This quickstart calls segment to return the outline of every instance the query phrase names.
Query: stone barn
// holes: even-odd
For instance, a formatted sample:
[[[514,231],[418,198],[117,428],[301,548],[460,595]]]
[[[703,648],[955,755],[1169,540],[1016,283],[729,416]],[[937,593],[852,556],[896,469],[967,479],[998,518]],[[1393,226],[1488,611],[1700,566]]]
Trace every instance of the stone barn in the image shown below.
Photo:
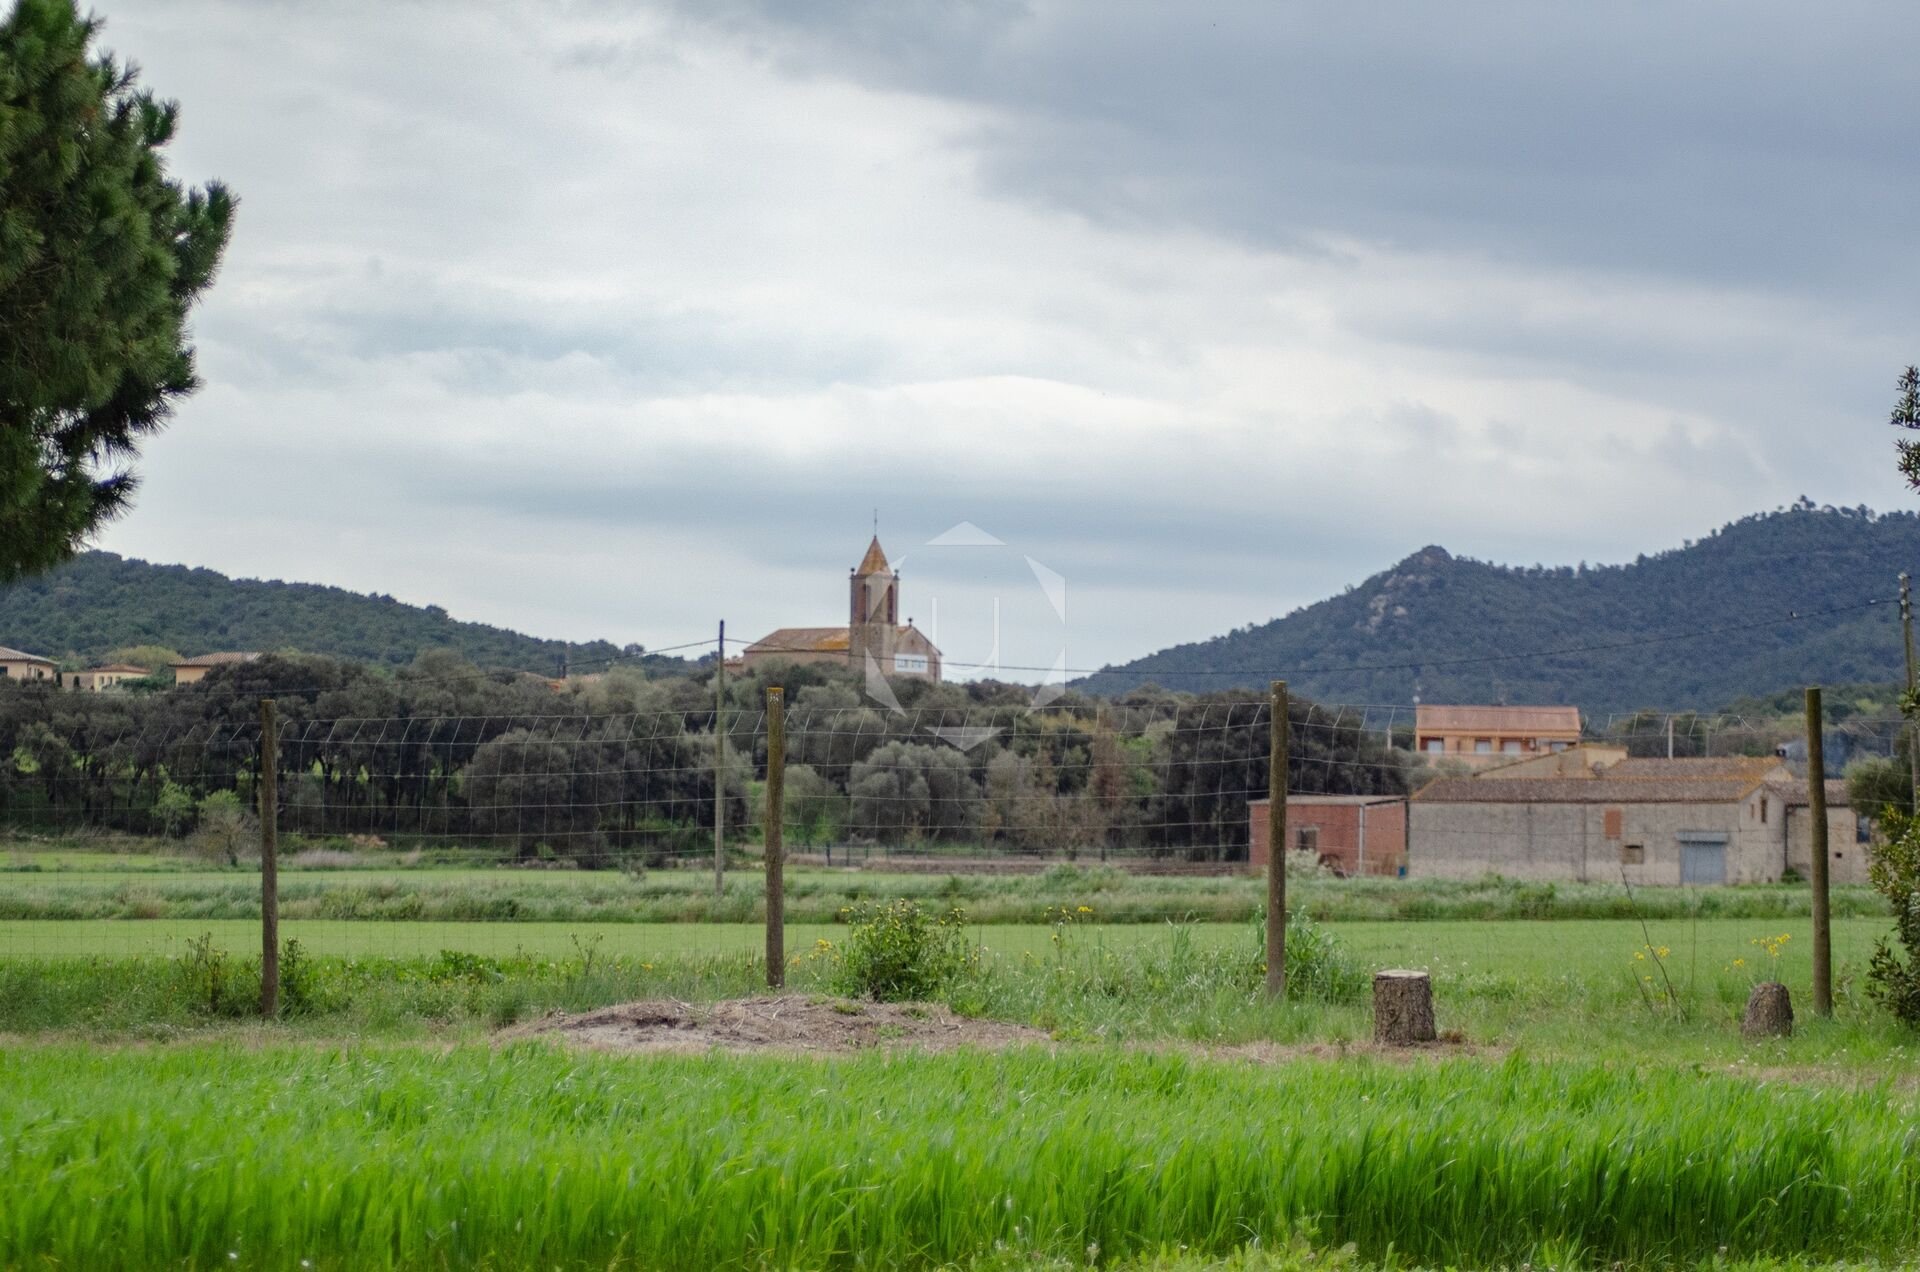
[[[1450,778],[1433,781],[1413,796],[1408,807],[1407,872],[1410,877],[1472,879],[1494,874],[1522,880],[1711,885],[1778,881],[1790,869],[1805,878],[1811,862],[1806,782],[1796,780],[1778,759],[1736,757],[1662,760],[1630,759],[1579,776]],[[1827,783],[1830,877],[1835,884],[1864,881],[1869,853],[1841,781]]]

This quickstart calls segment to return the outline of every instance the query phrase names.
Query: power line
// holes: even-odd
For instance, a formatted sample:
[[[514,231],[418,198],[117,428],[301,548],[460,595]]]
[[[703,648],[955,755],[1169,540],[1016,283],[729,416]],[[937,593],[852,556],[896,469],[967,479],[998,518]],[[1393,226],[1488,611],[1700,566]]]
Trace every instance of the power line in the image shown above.
[[[1482,656],[1340,666],[1277,666],[1270,669],[1228,670],[1218,669],[1166,670],[1166,674],[1183,677],[1211,676],[1240,678],[1316,674],[1333,674],[1454,667],[1625,650],[1731,633],[1756,630],[1871,608],[1889,602],[1890,598],[1875,598],[1851,604],[1807,611],[1791,610],[1783,617],[1711,627],[1641,639]],[[1080,675],[1152,675],[1154,668],[1137,671],[1110,666],[1095,668],[1009,664],[993,664],[993,671],[1026,671]],[[836,652],[801,646],[760,646],[758,653],[809,653]],[[748,646],[760,643],[729,638],[729,643]],[[1144,662],[1160,655],[1148,655]]]
[[[1785,616],[1710,627],[1631,640],[1479,656],[1337,666],[1302,666],[1239,670],[1204,668],[1177,671],[1163,668],[1163,674],[1181,677],[1220,677],[1244,680],[1274,676],[1325,675],[1449,668],[1627,650],[1739,632],[1753,631],[1868,609],[1892,602],[1893,598],[1874,598],[1856,603],[1813,610],[1790,610]],[[1110,665],[1100,668],[1003,664],[973,669],[1081,676],[1128,675],[1149,679],[1156,669],[1131,670]],[[582,662],[578,666],[608,670],[652,657],[712,646],[710,637]],[[539,675],[522,669],[496,668],[438,676],[406,678],[410,686],[493,679],[503,675]],[[725,644],[746,647],[760,645],[760,653],[816,654],[829,651],[800,646],[772,646],[729,636]],[[273,694],[288,696],[324,693],[341,686],[274,687]],[[192,687],[175,685],[158,692],[177,693]],[[1160,655],[1148,655],[1144,662]]]

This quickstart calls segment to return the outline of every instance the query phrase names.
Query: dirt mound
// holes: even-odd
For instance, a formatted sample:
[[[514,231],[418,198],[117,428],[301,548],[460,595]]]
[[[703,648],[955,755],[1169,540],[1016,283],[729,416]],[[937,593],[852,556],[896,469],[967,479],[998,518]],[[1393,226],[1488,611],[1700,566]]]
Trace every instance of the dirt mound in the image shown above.
[[[933,1051],[965,1046],[996,1047],[1048,1041],[1047,1033],[1020,1025],[958,1017],[942,1004],[876,1003],[811,995],[785,994],[694,1005],[669,999],[635,1002],[576,1015],[556,1014],[511,1031],[518,1036],[553,1035],[595,1049],[630,1051],[773,1050],[834,1053],[900,1046]]]

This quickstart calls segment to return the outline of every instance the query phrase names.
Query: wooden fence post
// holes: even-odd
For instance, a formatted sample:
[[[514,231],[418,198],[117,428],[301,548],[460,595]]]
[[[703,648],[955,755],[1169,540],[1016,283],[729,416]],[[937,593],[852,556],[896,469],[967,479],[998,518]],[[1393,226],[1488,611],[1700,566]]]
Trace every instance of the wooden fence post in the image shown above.
[[[1806,691],[1809,803],[1811,821],[1810,880],[1812,894],[1813,960],[1813,1010],[1816,1015],[1830,1017],[1832,1012],[1831,945],[1829,899],[1829,843],[1825,786],[1822,689],[1810,686]]]
[[[261,1015],[269,1020],[277,1015],[279,990],[279,954],[277,892],[277,727],[274,703],[269,697],[260,700],[261,729],[258,791],[258,812],[260,827],[262,918]]]
[[[1270,689],[1270,752],[1266,937],[1267,965],[1265,987],[1268,997],[1277,999],[1285,994],[1285,952],[1288,752],[1289,748],[1288,693],[1286,681],[1274,680]]]
[[[1916,686],[1916,659],[1910,575],[1903,571],[1898,577],[1900,588],[1900,610],[1902,619],[1906,689],[1911,694]],[[1909,746],[1909,768],[1913,802],[1910,806],[1920,811],[1920,733],[1910,720],[1903,726]]]
[[[784,866],[783,821],[785,743],[783,688],[776,686],[767,689],[767,777],[765,791],[763,855],[765,876],[766,974],[769,989],[784,987]]]
[[[716,898],[724,897],[725,851],[725,777],[727,741],[724,723],[725,691],[725,622],[720,619],[716,646],[714,740],[714,776],[715,786],[713,811],[714,889]]]

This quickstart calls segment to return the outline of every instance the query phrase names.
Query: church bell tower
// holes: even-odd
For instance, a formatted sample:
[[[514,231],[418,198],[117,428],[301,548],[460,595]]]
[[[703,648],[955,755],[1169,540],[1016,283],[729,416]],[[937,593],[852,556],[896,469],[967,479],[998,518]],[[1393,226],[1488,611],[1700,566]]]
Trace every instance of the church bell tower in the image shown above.
[[[898,629],[898,577],[891,569],[876,535],[872,540],[862,560],[850,575],[849,658],[856,671],[863,670],[867,655],[872,656],[882,674],[891,674]]]

